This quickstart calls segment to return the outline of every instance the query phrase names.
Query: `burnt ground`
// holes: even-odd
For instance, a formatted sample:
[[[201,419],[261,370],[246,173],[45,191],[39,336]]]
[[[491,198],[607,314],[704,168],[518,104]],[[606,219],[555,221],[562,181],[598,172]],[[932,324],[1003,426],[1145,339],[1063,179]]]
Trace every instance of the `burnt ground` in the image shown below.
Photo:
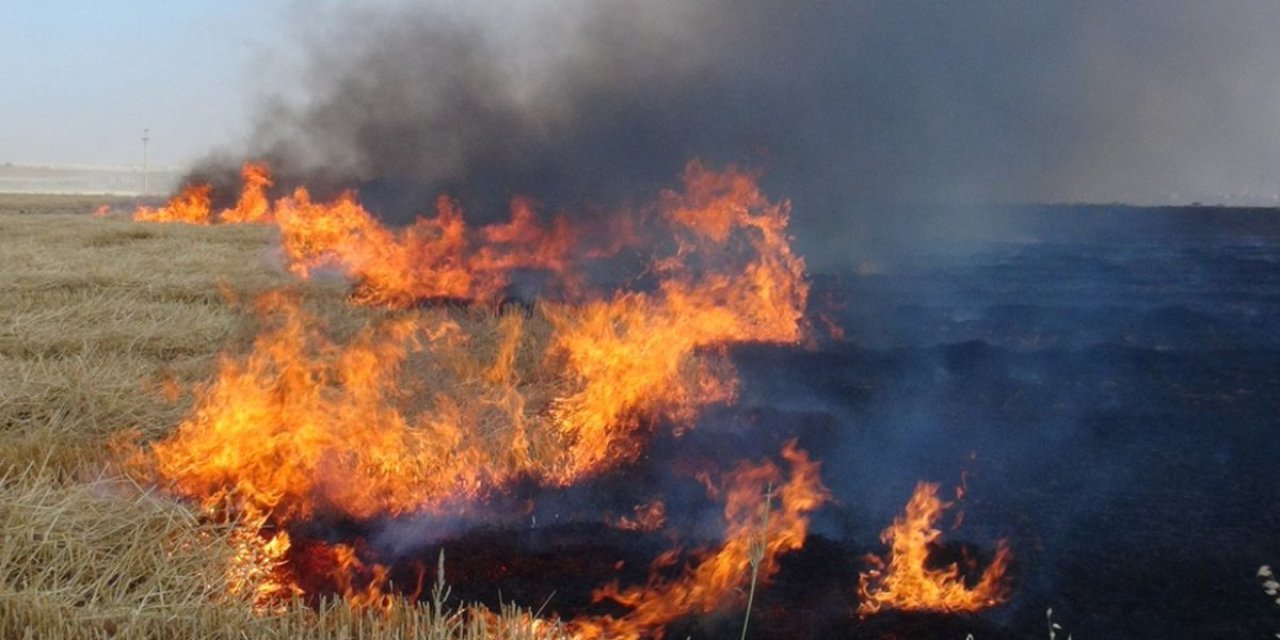
[[[611,580],[643,585],[651,558],[677,543],[687,550],[716,540],[721,515],[692,472],[774,455],[791,437],[823,463],[823,477],[836,499],[815,516],[805,550],[784,557],[780,574],[757,597],[751,625],[752,638],[1033,638],[1046,636],[1046,608],[1076,638],[1262,638],[1280,630],[1280,608],[1264,595],[1255,576],[1259,565],[1280,562],[1280,338],[1280,211],[1189,208],[1062,207],[1002,212],[1004,234],[943,252],[919,247],[851,270],[814,275],[814,309],[847,332],[844,340],[822,339],[806,348],[747,345],[730,352],[743,378],[740,401],[708,412],[695,428],[680,436],[660,435],[640,462],[577,488],[518,487],[480,519],[320,524],[296,538],[360,537],[398,560],[397,584],[412,584],[445,548],[454,595],[462,601],[516,601],[567,616],[620,611],[591,601],[592,589]],[[919,480],[964,487],[966,495],[946,517],[944,555],[987,560],[1001,537],[1013,548],[1010,602],[970,615],[890,613],[858,618],[857,579],[867,553],[882,553],[879,533],[900,513]],[[610,528],[600,518],[661,497],[680,540]],[[666,637],[738,638],[740,610],[673,623]]]
[[[1013,601],[970,620],[976,637],[1045,635],[1045,608],[1077,638],[1265,638],[1280,630],[1280,609],[1263,594],[1255,574],[1261,564],[1280,563],[1280,241],[1280,211],[1199,208],[1161,209],[1078,207],[1023,211],[1017,236],[945,255],[924,250],[853,273],[815,277],[816,298],[847,332],[847,341],[801,351],[752,346],[735,353],[745,379],[742,407],[707,420],[712,430],[732,423],[797,432],[824,461],[824,477],[840,501],[815,520],[816,533],[837,546],[876,551],[876,534],[900,511],[917,480],[967,484],[963,525],[946,536],[989,550],[998,537],[1008,537],[1016,557]],[[853,637],[909,637],[904,628],[924,621],[870,620],[820,632]],[[963,638],[949,622],[924,635]]]

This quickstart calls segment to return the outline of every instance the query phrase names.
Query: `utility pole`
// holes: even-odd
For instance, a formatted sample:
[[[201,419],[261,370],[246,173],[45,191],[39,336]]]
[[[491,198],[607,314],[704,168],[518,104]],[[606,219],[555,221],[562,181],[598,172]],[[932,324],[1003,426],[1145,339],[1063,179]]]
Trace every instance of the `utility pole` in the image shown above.
[[[148,152],[149,134],[149,129],[144,128],[142,139],[143,160],[142,162],[143,176],[143,185],[142,192],[144,196],[149,194]]]

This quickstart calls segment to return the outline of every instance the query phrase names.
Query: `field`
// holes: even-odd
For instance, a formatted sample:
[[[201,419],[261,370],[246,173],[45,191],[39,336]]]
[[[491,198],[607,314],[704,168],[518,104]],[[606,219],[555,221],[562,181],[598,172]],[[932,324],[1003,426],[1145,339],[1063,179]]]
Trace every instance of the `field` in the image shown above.
[[[1261,637],[1277,629],[1275,604],[1258,588],[1257,567],[1280,558],[1272,533],[1280,526],[1275,430],[1280,409],[1280,223],[1269,210],[1143,209],[1117,207],[1018,212],[1025,230],[967,254],[917,255],[812,277],[816,299],[849,338],[801,348],[774,344],[738,344],[728,353],[741,377],[737,402],[708,411],[687,434],[656,443],[648,472],[686,456],[737,449],[745,458],[767,454],[787,438],[825,455],[821,479],[841,501],[815,513],[808,546],[789,555],[769,588],[757,594],[753,638],[928,636],[984,639],[1043,637],[1046,608],[1078,637]],[[274,230],[258,225],[145,225],[123,219],[132,201],[116,200],[117,214],[95,219],[96,199],[20,196],[0,202],[0,532],[0,637],[62,638],[315,637],[550,637],[561,631],[511,608],[502,617],[448,615],[460,602],[492,596],[493,585],[450,568],[467,565],[460,552],[444,564],[455,595],[384,613],[353,613],[346,605],[286,606],[272,616],[259,615],[249,597],[229,595],[226,582],[235,531],[200,517],[192,506],[158,494],[120,472],[127,442],[151,442],[169,433],[189,414],[194,388],[214,375],[220,352],[247,352],[263,327],[250,302],[260,293],[288,285],[335,336],[402,314],[447,313],[483,339],[473,345],[478,362],[495,360],[504,316],[437,307],[392,311],[345,305],[350,285],[335,279],[300,280],[284,272]],[[1009,539],[1016,583],[1011,603],[973,616],[897,613],[859,620],[854,587],[866,553],[882,553],[878,536],[919,480],[964,484],[965,527],[946,535],[988,551],[997,539]],[[591,586],[563,584],[579,565],[569,562],[517,601],[537,606],[553,590],[559,603],[589,598]],[[672,637],[738,637],[737,613],[704,626],[684,620]],[[570,551],[582,556],[598,539],[599,527]],[[452,541],[482,551],[494,538]],[[529,544],[537,533],[497,539]]]
[[[148,441],[174,427],[189,407],[190,393],[172,394],[210,377],[220,350],[248,346],[256,322],[245,306],[231,303],[292,280],[273,264],[269,229],[251,225],[202,228],[183,225],[139,225],[120,217],[94,218],[89,215],[103,199],[62,196],[3,196],[0,205],[0,393],[0,571],[0,638],[159,638],[532,637],[533,631],[515,613],[486,622],[432,615],[428,608],[403,607],[394,615],[354,614],[344,605],[318,611],[300,606],[266,618],[254,613],[251,601],[226,596],[225,575],[231,549],[227,528],[202,522],[193,509],[141,487],[117,471],[121,438]],[[310,306],[341,310],[332,322],[358,324],[363,318],[339,302],[346,293],[341,284],[302,285],[302,297]],[[110,203],[127,209],[133,202],[118,198]]]

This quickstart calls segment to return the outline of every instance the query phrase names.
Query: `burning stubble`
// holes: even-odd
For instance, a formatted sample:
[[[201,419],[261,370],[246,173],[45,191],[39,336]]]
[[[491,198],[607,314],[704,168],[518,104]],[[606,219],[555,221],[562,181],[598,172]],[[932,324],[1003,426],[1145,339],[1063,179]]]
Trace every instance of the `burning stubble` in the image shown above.
[[[649,287],[601,292],[586,284],[584,266],[611,253],[574,244],[584,234],[564,218],[541,226],[527,201],[515,200],[511,221],[470,229],[455,201],[441,197],[435,215],[398,230],[383,226],[349,193],[329,203],[313,202],[305,188],[263,205],[261,188],[272,179],[261,164],[244,167],[244,190],[235,207],[214,214],[207,199],[192,201],[209,187],[195,184],[163,208],[138,210],[137,221],[275,225],[291,272],[306,279],[323,267],[339,268],[355,284],[347,303],[391,310],[347,339],[334,340],[288,291],[270,293],[256,303],[264,327],[247,356],[223,355],[217,377],[198,391],[194,413],[170,436],[137,453],[135,467],[177,493],[198,501],[211,519],[239,521],[227,588],[271,610],[292,597],[338,592],[354,607],[394,607],[391,579],[408,551],[481,528],[513,528],[534,506],[505,513],[513,488],[530,483],[544,491],[592,483],[635,467],[660,429],[679,438],[706,408],[733,401],[738,381],[724,350],[736,343],[799,344],[809,331],[804,263],[790,248],[788,204],[767,200],[752,174],[732,169],[717,173],[694,161],[685,168],[683,191],[664,191],[654,206],[657,229],[636,229],[627,243],[669,236],[646,268],[656,278]],[[739,602],[746,580],[768,582],[778,570],[779,556],[804,547],[810,514],[828,500],[817,463],[790,441],[778,453],[783,463],[734,461],[730,450],[696,468],[713,501],[724,500],[720,540],[690,553],[673,550],[657,556],[645,587],[609,584],[593,592],[592,602],[622,608],[620,613],[567,612],[568,628],[579,637],[647,637],[688,615],[708,614]],[[570,520],[585,518],[624,531],[657,531],[678,540],[686,535],[660,499],[631,510],[663,516],[645,525],[575,508]],[[513,271],[538,268],[562,296],[504,310],[502,300]],[[906,558],[894,558],[883,598],[864,592],[878,606],[912,608],[892,601],[911,571],[922,571],[932,538],[918,540]],[[970,595],[955,570],[942,578],[975,609],[998,603],[999,570]],[[381,523],[378,535],[318,533],[343,522]],[[950,610],[959,605],[917,594],[921,606]],[[761,521],[758,510],[775,497],[778,511]]]

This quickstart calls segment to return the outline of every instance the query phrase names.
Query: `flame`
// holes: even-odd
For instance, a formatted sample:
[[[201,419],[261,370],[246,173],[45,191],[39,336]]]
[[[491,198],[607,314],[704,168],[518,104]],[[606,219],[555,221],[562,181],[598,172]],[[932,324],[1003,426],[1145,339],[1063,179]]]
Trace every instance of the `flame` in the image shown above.
[[[324,574],[353,607],[390,608],[389,569],[354,545],[314,541],[297,550],[288,534],[291,525],[320,517],[355,519],[460,511],[519,479],[554,485],[569,485],[639,457],[655,427],[689,428],[703,408],[734,399],[738,380],[724,349],[740,342],[798,343],[806,334],[804,261],[790,249],[788,203],[767,200],[747,171],[712,171],[693,161],[683,174],[684,190],[662,192],[652,218],[670,234],[670,253],[650,265],[659,282],[649,289],[592,294],[576,262],[625,247],[644,235],[633,223],[605,222],[615,232],[602,247],[583,243],[593,233],[561,216],[540,224],[533,201],[516,199],[506,222],[469,230],[458,203],[442,195],[433,214],[399,230],[385,227],[349,192],[330,202],[315,202],[305,188],[269,203],[264,195],[272,180],[265,166],[246,164],[238,205],[215,216],[218,223],[259,222],[275,224],[290,271],[304,279],[323,269],[341,270],[356,283],[351,303],[388,308],[354,334],[328,331],[321,315],[307,308],[299,294],[286,290],[267,293],[254,303],[262,328],[247,354],[223,353],[214,379],[196,389],[194,410],[169,437],[154,443],[140,456],[152,478],[202,506],[211,518],[238,519],[237,560],[229,571],[230,591],[250,594],[261,607],[304,593],[298,571]],[[678,580],[660,579],[657,570],[681,557],[673,552],[655,560],[651,582],[641,587],[604,586],[595,596],[631,610],[623,616],[576,619],[569,624],[583,637],[648,637],[679,616],[739,604],[753,565],[764,582],[777,573],[777,557],[804,544],[809,514],[827,499],[815,462],[791,443],[783,451],[790,475],[773,462],[745,464],[725,476],[710,495],[725,499],[725,539],[719,547],[699,554]],[[562,299],[540,301],[530,310],[495,312],[493,305],[519,268],[547,272]],[[616,526],[651,531],[665,526],[665,506],[656,500]],[[181,195],[162,211],[203,208],[202,223],[210,223],[208,187]],[[420,306],[417,302],[431,297],[472,301],[479,309]],[[140,210],[135,219],[157,221],[166,217]]]
[[[160,223],[184,223],[200,225],[210,225],[216,222],[227,223],[270,223],[272,218],[266,191],[273,183],[269,167],[260,163],[246,163],[242,168],[243,189],[235,206],[221,211],[215,215],[211,207],[213,190],[210,185],[198,183],[187,186],[162,208],[138,207],[133,216],[134,221]]]
[[[322,549],[329,554],[328,560],[333,564],[330,573],[347,603],[352,607],[358,609],[373,608],[389,612],[397,606],[397,595],[383,590],[389,583],[390,568],[379,563],[368,565],[360,559],[358,550],[354,546],[338,543]],[[414,600],[420,594],[422,586],[422,574],[420,571],[416,589],[412,597]]]
[[[750,578],[754,549],[759,579],[766,583],[777,572],[779,555],[802,548],[808,529],[808,515],[830,497],[819,479],[819,463],[810,460],[807,454],[789,441],[781,454],[790,466],[790,477],[783,481],[782,470],[772,461],[741,465],[724,480],[726,538],[719,548],[706,554],[696,565],[686,568],[681,578],[669,582],[654,576],[646,586],[623,589],[615,583],[598,590],[594,596],[597,601],[608,600],[629,608],[629,612],[619,617],[607,616],[575,619],[567,626],[581,638],[633,639],[662,636],[666,624],[691,614],[708,613],[745,600],[743,589]],[[655,563],[655,570],[670,559],[661,556]],[[771,509],[771,497],[778,499],[777,509]]]
[[[661,529],[666,524],[666,507],[662,501],[658,500],[650,503],[637,505],[633,509],[633,516],[622,516],[611,522],[612,525],[621,530],[651,532]]]
[[[405,230],[387,229],[357,201],[354,193],[347,193],[330,203],[315,203],[306,188],[297,188],[291,196],[271,202],[265,193],[274,183],[267,165],[249,162],[241,168],[243,187],[235,206],[214,214],[210,207],[212,187],[203,183],[189,186],[160,210],[142,207],[135,211],[134,220],[144,222],[185,222],[195,224],[274,223],[279,227],[290,270],[304,279],[321,268],[337,268],[359,283],[355,301],[372,306],[406,307],[422,299],[441,298],[489,302],[500,297],[512,271],[522,268],[549,272],[566,294],[575,293],[582,279],[573,269],[573,254],[589,259],[609,256],[640,240],[626,221],[607,220],[604,232],[583,234],[560,215],[547,228],[539,225],[532,201],[519,197],[512,202],[509,222],[480,227],[474,234],[466,227],[459,204],[443,196],[436,203],[436,216],[420,218]],[[579,246],[582,235],[600,236],[607,241],[603,246]]]
[[[291,546],[291,539],[287,532],[281,531],[264,536],[265,518],[258,517],[255,522],[240,523],[232,529],[229,537],[233,552],[226,574],[228,594],[233,597],[247,597],[259,612],[270,612],[278,610],[281,603],[293,597],[302,595],[302,590],[291,581],[287,564],[287,559]]]
[[[421,217],[404,230],[387,229],[348,192],[332,204],[314,203],[305,189],[297,189],[291,197],[276,201],[275,214],[292,272],[306,279],[318,269],[337,268],[359,284],[354,298],[359,304],[405,308],[423,299],[444,298],[488,303],[500,299],[513,271],[523,269],[547,272],[566,295],[577,293],[582,281],[574,266],[575,255],[600,257],[618,249],[616,243],[607,248],[578,248],[580,233],[561,215],[546,227],[538,225],[532,202],[520,197],[512,202],[509,222],[486,226],[473,233],[468,230],[460,205],[447,197],[437,199],[435,217]]]
[[[887,562],[874,556],[870,558],[880,568],[861,575],[859,589],[863,599],[858,612],[865,615],[888,609],[953,613],[979,611],[1008,601],[1008,591],[1004,582],[1011,556],[1006,541],[1000,540],[990,564],[972,586],[967,583],[956,563],[935,569],[928,566],[930,547],[941,537],[941,531],[934,526],[949,505],[938,498],[938,484],[921,482],[917,486],[904,514],[882,533],[882,541],[891,546]]]
[[[412,426],[394,404],[395,378],[404,359],[425,340],[444,339],[455,326],[444,322],[431,334],[423,334],[410,317],[395,319],[366,329],[351,344],[339,346],[328,341],[313,325],[317,322],[300,308],[296,297],[276,292],[258,300],[258,311],[276,324],[256,338],[253,353],[243,361],[224,356],[217,379],[201,392],[196,412],[170,438],[151,447],[156,471],[184,495],[199,498],[206,509],[217,510],[227,498],[284,522],[310,517],[321,506],[355,517],[409,511],[437,494],[464,489],[475,481],[459,460],[444,469],[440,464],[455,426],[424,417]],[[328,477],[343,477],[344,483],[326,483]]]
[[[234,207],[223,211],[219,214],[220,221],[226,223],[266,223],[271,221],[270,206],[265,192],[273,183],[269,168],[264,164],[250,162],[243,165],[241,173],[244,186],[238,201]]]
[[[736,392],[736,375],[707,368],[705,361],[687,376],[680,371],[700,364],[689,357],[698,351],[735,341],[796,342],[803,336],[803,313],[808,293],[803,261],[792,253],[785,231],[789,215],[789,205],[768,203],[748,175],[731,171],[719,175],[691,162],[685,174],[686,194],[663,193],[666,217],[674,226],[679,249],[675,255],[660,261],[655,268],[664,278],[656,294],[626,292],[581,306],[545,306],[545,310],[556,329],[554,347],[564,358],[580,390],[559,400],[555,408],[557,425],[579,444],[572,465],[561,473],[568,479],[619,458],[628,459],[636,455],[639,445],[634,438],[640,414],[658,412],[685,422],[700,406],[732,400]],[[746,245],[751,260],[741,262],[738,244]]]
[[[598,602],[608,600],[631,610],[622,616],[583,616],[567,622],[564,627],[575,637],[585,639],[598,638],[631,639],[662,637],[664,625],[683,617],[741,604],[743,589],[752,574],[751,563],[757,563],[759,580],[765,585],[777,572],[780,555],[802,548],[808,531],[808,515],[830,498],[819,477],[819,465],[792,441],[785,444],[780,455],[789,465],[789,475],[775,462],[744,463],[726,475],[721,493],[725,498],[725,538],[718,548],[706,551],[675,580],[663,580],[657,572],[676,563],[679,554],[675,550],[662,554],[652,562],[653,575],[647,585],[623,589],[614,583],[597,590],[593,599]],[[350,606],[392,611],[400,600],[383,589],[389,584],[389,567],[363,561],[358,547],[340,543],[321,548],[321,556],[310,561],[328,566],[327,571]],[[423,589],[423,571],[419,567],[417,585],[408,599],[415,600]]]
[[[211,206],[212,186],[205,184],[194,184],[186,187],[162,208],[138,207],[133,216],[134,221],[158,223],[185,223],[199,225],[208,225],[212,223]]]
[[[478,234],[469,234],[459,204],[444,196],[437,200],[435,217],[418,218],[410,227],[397,231],[386,228],[349,193],[330,204],[313,203],[306,189],[297,189],[292,197],[276,201],[275,213],[292,271],[304,279],[320,268],[338,268],[360,284],[355,299],[364,305],[406,307],[422,299],[443,298],[490,302],[500,297],[512,271],[519,269],[543,270],[552,274],[566,291],[575,291],[579,278],[571,265],[577,234],[561,216],[545,229],[538,225],[530,200],[520,199],[513,201],[510,222],[482,227]]]
[[[537,311],[551,326],[542,376],[564,392],[548,399],[546,410],[529,415],[529,400],[513,372],[514,354],[524,341],[520,319],[503,318],[498,358],[481,374],[460,365],[468,338],[454,321],[424,312],[407,313],[367,329],[348,345],[335,344],[317,330],[318,321],[300,308],[295,297],[275,292],[261,299],[257,310],[274,325],[258,337],[248,358],[223,357],[217,379],[199,394],[197,411],[170,438],[152,448],[160,476],[173,482],[178,491],[216,507],[228,494],[278,518],[309,518],[320,504],[355,518],[427,508],[443,496],[470,495],[524,472],[564,485],[599,469],[634,457],[642,446],[635,433],[655,417],[691,418],[699,407],[732,399],[737,380],[727,363],[697,356],[699,350],[742,341],[795,342],[802,336],[802,315],[807,294],[802,261],[791,253],[785,234],[787,206],[768,203],[744,173],[714,174],[693,163],[686,175],[689,194],[664,193],[668,214],[680,233],[680,250],[658,267],[665,279],[656,293],[626,292],[589,304],[542,303]],[[275,215],[290,254],[309,255],[312,246],[361,248],[339,252],[345,265],[380,283],[408,273],[410,281],[436,291],[449,290],[448,282],[465,283],[458,291],[478,291],[460,256],[462,224],[458,208],[442,197],[436,218],[422,219],[395,238],[348,195],[329,205],[314,205],[302,190],[276,205]],[[450,389],[470,388],[480,399],[440,395],[431,406],[410,410],[398,403],[400,366],[411,353],[426,348],[432,374],[455,380]],[[568,232],[540,232],[519,206],[511,224],[485,230],[496,243],[519,237],[564,238]],[[498,407],[496,418],[511,436],[500,449],[478,434],[477,413],[461,405]],[[481,262],[524,261],[506,253],[480,251]],[[748,245],[750,260],[735,260],[734,241]],[[325,485],[323,477],[346,477],[340,487]],[[390,285],[369,290],[388,294],[402,290]],[[540,445],[539,463],[533,464],[529,448]],[[537,422],[539,443],[529,433],[528,424]],[[700,270],[685,265],[697,253]]]

